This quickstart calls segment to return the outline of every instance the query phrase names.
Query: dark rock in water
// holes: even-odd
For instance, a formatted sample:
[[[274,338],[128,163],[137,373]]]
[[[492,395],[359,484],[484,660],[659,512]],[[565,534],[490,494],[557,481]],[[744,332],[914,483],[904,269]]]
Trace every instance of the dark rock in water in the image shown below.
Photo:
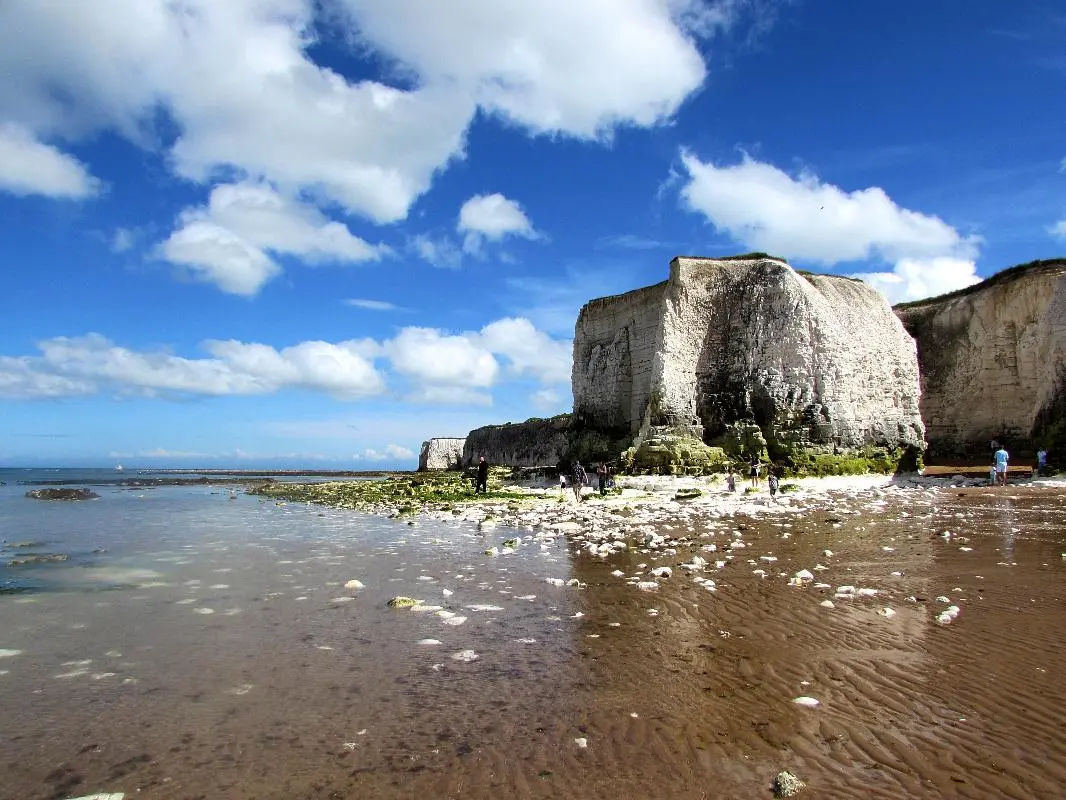
[[[45,542],[35,541],[20,541],[22,542],[4,543],[3,546],[9,549],[36,549],[44,546]]]
[[[34,489],[27,492],[25,496],[32,499],[53,500],[82,500],[98,498],[98,494],[89,489],[61,488],[45,488],[43,489]]]
[[[13,567],[65,562],[69,560],[68,554],[27,554],[27,555],[12,559],[8,562],[8,566]]]

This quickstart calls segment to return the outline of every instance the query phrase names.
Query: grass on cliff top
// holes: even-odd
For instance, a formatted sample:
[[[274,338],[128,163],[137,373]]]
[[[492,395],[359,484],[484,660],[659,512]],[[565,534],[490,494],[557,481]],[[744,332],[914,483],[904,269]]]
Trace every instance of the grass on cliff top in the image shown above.
[[[1050,259],[1036,260],[1004,269],[979,283],[937,296],[914,301],[896,304],[893,308],[898,310],[915,308],[965,296],[975,293],[995,285],[1009,282],[1033,273],[1046,272],[1066,272],[1066,258],[1054,258]]]
[[[488,492],[475,495],[473,481],[463,474],[454,472],[393,475],[381,480],[349,481],[303,484],[282,483],[266,484],[247,493],[279,500],[298,502],[311,502],[323,505],[361,510],[381,510],[386,507],[395,507],[401,515],[416,513],[426,508],[440,509],[457,504],[491,501],[515,501],[527,499],[526,494],[501,488],[501,479],[509,475],[510,469],[490,469]]]

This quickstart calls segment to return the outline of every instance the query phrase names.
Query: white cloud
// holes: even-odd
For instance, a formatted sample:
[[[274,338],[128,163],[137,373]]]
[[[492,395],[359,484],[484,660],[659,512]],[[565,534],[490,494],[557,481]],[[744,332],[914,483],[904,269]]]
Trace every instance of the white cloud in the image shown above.
[[[491,406],[493,402],[492,396],[487,393],[460,386],[448,386],[430,385],[420,387],[406,395],[404,399],[408,402],[421,404],[438,405],[458,405]]]
[[[190,359],[163,352],[140,352],[117,346],[98,333],[76,338],[58,337],[39,342],[40,356],[0,356],[0,397],[17,398],[82,395],[110,390],[141,395],[202,395],[211,396],[267,394],[291,388],[325,392],[340,399],[353,399],[383,392],[384,381],[369,359],[376,345],[358,340],[334,344],[313,341],[278,350],[269,345],[210,340],[203,345],[211,358]]]
[[[454,334],[431,328],[408,327],[382,343],[369,338],[339,342],[307,341],[279,349],[267,344],[225,340],[206,340],[200,345],[208,357],[190,358],[163,351],[138,351],[116,345],[100,334],[46,339],[38,343],[38,355],[0,356],[0,398],[62,397],[113,392],[119,394],[166,397],[195,395],[215,396],[268,394],[291,388],[324,393],[341,400],[353,400],[385,392],[387,380],[376,364],[385,359],[393,375],[403,379],[406,400],[423,403],[491,405],[489,391],[501,377],[500,357],[504,360],[508,377],[531,377],[546,386],[570,381],[571,342],[553,339],[523,318],[504,318],[475,331]]]
[[[198,279],[215,284],[225,292],[248,296],[256,294],[264,284],[282,271],[268,253],[299,256],[305,263],[354,262],[380,259],[389,250],[382,246],[374,246],[353,235],[345,225],[329,220],[314,207],[285,196],[267,185],[244,182],[217,186],[212,190],[207,207],[186,208],[179,217],[179,228],[158,247],[159,255],[172,263],[188,268]]]
[[[85,166],[73,157],[37,140],[32,133],[23,126],[3,123],[0,127],[0,190],[19,195],[42,195],[55,198],[82,199],[96,194],[100,187],[99,181],[90,174]],[[4,57],[0,55],[0,65]]]
[[[554,412],[561,408],[563,401],[563,397],[557,390],[550,388],[545,388],[534,392],[531,396],[531,401],[534,407],[541,411]]]
[[[480,254],[485,240],[497,242],[508,236],[515,236],[531,239],[538,238],[538,234],[518,203],[498,193],[488,195],[476,195],[467,200],[460,209],[457,231],[464,235],[463,251],[475,255]]]
[[[357,21],[361,36],[427,82],[449,81],[462,86],[479,105],[537,133],[565,133],[584,138],[608,135],[617,124],[651,125],[668,118],[703,81],[706,67],[687,30],[698,23],[691,10],[710,4],[731,16],[734,2],[706,3],[701,0],[542,0],[536,3],[508,0],[485,3],[478,0],[454,0],[444,4],[405,0],[342,0]]]
[[[127,252],[132,249],[136,241],[136,233],[130,229],[124,228],[117,228],[112,237],[110,245],[110,249],[115,253],[122,253]]]
[[[396,371],[425,385],[445,387],[483,388],[491,386],[497,378],[499,366],[492,354],[464,335],[449,335],[432,328],[409,327],[402,330],[399,335],[383,344],[384,350]]]
[[[505,318],[486,325],[480,332],[479,343],[490,352],[504,356],[509,360],[511,372],[517,375],[530,374],[545,383],[567,383],[571,382],[572,360],[572,345],[570,341],[553,339],[542,331],[537,330],[529,320],[521,318]]]
[[[941,257],[925,260],[903,259],[896,263],[892,272],[874,272],[856,273],[851,276],[862,279],[884,294],[891,304],[911,301],[944,294],[979,282],[983,279],[977,274],[974,262],[969,260]]]
[[[1059,168],[1060,173],[1066,174],[1066,157],[1064,157],[1060,163]]]
[[[408,248],[422,259],[434,266],[444,268],[451,268],[458,267],[462,260],[462,255],[459,249],[453,242],[446,238],[434,238],[427,235],[420,234],[411,238],[408,243]]]
[[[971,259],[976,253],[978,240],[964,237],[940,218],[898,207],[879,186],[849,192],[821,181],[807,170],[794,178],[772,165],[745,156],[739,164],[721,167],[703,161],[685,151],[681,158],[689,177],[680,193],[689,209],[703,214],[718,229],[748,247],[784,257],[831,265],[843,262],[878,258],[892,263],[902,258],[933,258],[947,255]]]
[[[380,451],[375,449],[366,449],[360,454],[353,456],[357,460],[380,461],[394,460],[392,461],[408,460],[415,457],[415,453],[410,449],[391,443],[384,446]]]
[[[1066,239],[1066,218],[1049,227],[1049,232],[1053,237]]]
[[[146,147],[157,144],[153,120],[163,111],[180,133],[170,149],[170,162],[178,175],[206,182],[221,172],[269,180],[289,194],[304,189],[382,224],[401,219],[449,160],[464,157],[465,133],[479,106],[533,132],[607,139],[618,125],[653,125],[668,119],[704,81],[706,69],[694,39],[730,26],[744,4],[731,0],[587,0],[577,3],[566,0],[426,3],[415,0],[335,0],[350,14],[349,30],[330,30],[331,41],[352,40],[359,56],[366,49],[384,56],[412,89],[397,89],[375,81],[352,82],[312,61],[307,54],[321,25],[336,24],[338,15],[314,16],[321,5],[310,0],[154,0],[103,0],[73,4],[64,0],[13,0],[0,5],[0,116],[21,123],[38,136],[74,138],[109,128]]]
[[[407,310],[402,307],[390,302],[370,299],[358,298],[350,298],[343,301],[344,304],[351,307],[375,311],[390,311]]]
[[[975,263],[980,237],[966,237],[938,217],[899,207],[879,186],[849,192],[819,179],[807,170],[794,177],[772,165],[744,156],[739,164],[723,166],[703,162],[689,152],[682,152],[682,161],[688,177],[680,192],[686,207],[704,215],[715,227],[746,247],[786,258],[829,265],[873,259],[894,265],[892,271],[856,273],[895,302],[917,299],[957,289],[979,281]]]

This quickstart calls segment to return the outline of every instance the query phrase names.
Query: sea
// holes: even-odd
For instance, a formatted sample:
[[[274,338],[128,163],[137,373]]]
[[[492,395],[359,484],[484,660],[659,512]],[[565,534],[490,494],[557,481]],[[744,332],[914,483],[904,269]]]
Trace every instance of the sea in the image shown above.
[[[1066,722],[1066,494],[1022,487],[839,495],[794,514],[682,519],[659,527],[663,536],[690,538],[694,547],[653,551],[638,544],[604,558],[588,555],[576,535],[551,537],[516,528],[481,530],[467,521],[394,519],[248,495],[238,476],[212,484],[130,485],[122,481],[199,477],[194,474],[6,469],[0,477],[0,800],[263,799],[428,798],[770,798],[775,776],[788,769],[818,798],[1057,797],[1066,783],[1061,731]],[[45,501],[24,496],[40,482],[91,488],[100,497],[82,501]],[[680,566],[702,553],[718,586],[710,589]],[[661,564],[674,570],[646,592],[634,585]],[[517,535],[523,540],[515,551],[491,557],[486,551]],[[804,567],[819,581],[790,587],[788,576]],[[417,610],[388,606],[396,595],[422,600]]]

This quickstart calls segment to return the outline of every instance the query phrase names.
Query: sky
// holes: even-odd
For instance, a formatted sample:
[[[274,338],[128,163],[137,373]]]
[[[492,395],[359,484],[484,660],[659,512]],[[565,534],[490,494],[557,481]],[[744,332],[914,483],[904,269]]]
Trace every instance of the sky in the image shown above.
[[[967,286],[1006,267],[1066,252],[1066,8],[1057,0],[962,0],[842,3],[825,0],[204,0],[5,0],[0,15],[0,465],[414,468],[421,441],[486,425],[569,411],[573,325],[584,302],[665,280],[671,257],[766,251],[806,270],[864,277],[894,303]]]

